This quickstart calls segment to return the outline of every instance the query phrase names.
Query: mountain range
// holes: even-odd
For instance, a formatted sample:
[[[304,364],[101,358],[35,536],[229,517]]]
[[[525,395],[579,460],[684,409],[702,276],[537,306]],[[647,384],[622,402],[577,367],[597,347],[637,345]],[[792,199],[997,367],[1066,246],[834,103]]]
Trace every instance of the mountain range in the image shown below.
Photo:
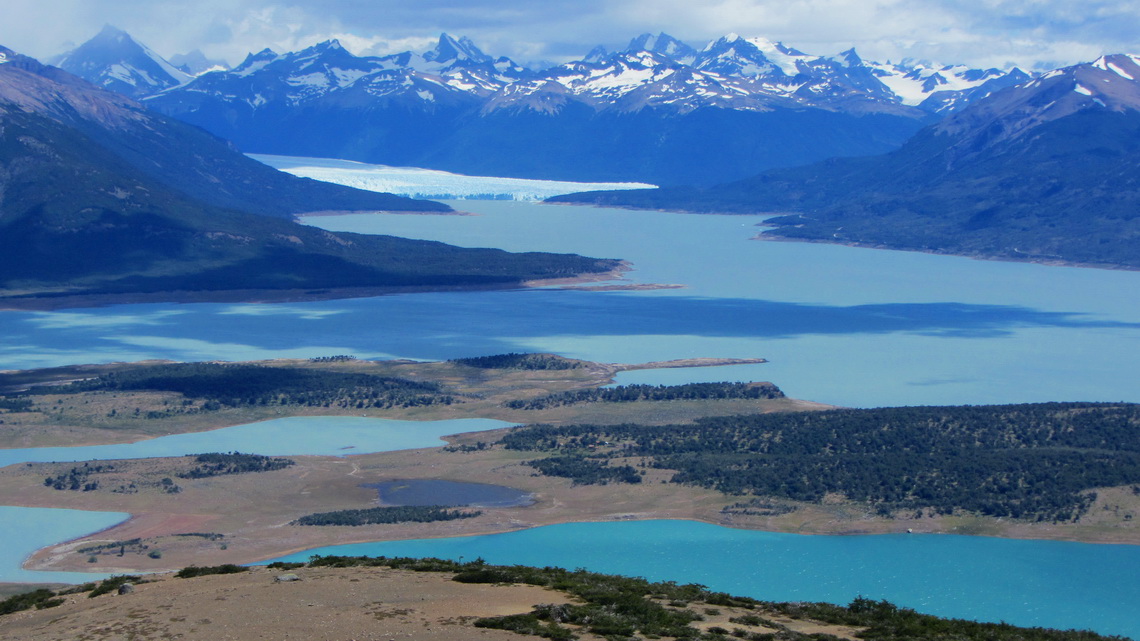
[[[896,149],[921,126],[999,88],[1029,79],[1024,71],[865,62],[852,50],[833,56],[808,55],[784,44],[730,34],[697,50],[666,34],[638,36],[626,49],[612,54],[597,47],[583,59],[537,71],[484,53],[470,39],[441,35],[433,50],[380,56],[354,56],[334,40],[284,55],[263,49],[232,69],[154,83],[155,72],[125,85],[115,82],[124,69],[172,67],[144,46],[125,49],[126,33],[109,28],[62,59],[65,70],[141,99],[152,109],[196,125],[229,140],[246,152],[339,158],[394,165],[420,166],[470,174],[578,180],[632,180],[662,184],[710,184],[745,177],[769,168],[794,166],[837,156],[867,155]]]
[[[768,171],[750,178],[704,189],[688,188],[572,195],[551,200],[709,212],[774,212],[787,214],[767,221],[775,226],[766,236],[1014,259],[1140,268],[1140,147],[1140,56],[1119,54],[1049,72],[1028,82],[1001,90],[921,130],[898,150],[882,155],[853,159],[834,159],[801,167]]]
[[[443,34],[433,50],[378,57],[354,56],[333,40],[293,53],[258,52],[233,69],[209,71],[167,87],[147,89],[146,106],[233,139],[243,150],[290,155],[312,155],[445,169],[462,173],[589,180],[638,180],[665,185],[659,190],[559,197],[553,200],[700,211],[780,212],[770,236],[995,257],[1140,267],[1136,216],[1138,197],[1130,171],[1140,159],[1129,143],[1140,133],[1137,58],[1121,54],[1035,76],[1023,72],[865,62],[852,50],[833,56],[816,56],[761,38],[722,37],[699,50],[665,34],[643,34],[617,53],[597,47],[581,60],[536,70],[484,54],[472,41]],[[81,64],[109,46],[86,44],[66,59],[94,79],[107,77],[98,64]],[[95,40],[121,45],[127,35],[107,28]],[[139,44],[132,50],[150,59],[155,54]]]
[[[559,277],[614,268],[615,263],[573,256],[462,249],[437,243],[388,237],[326,232],[291,221],[297,213],[321,210],[451,211],[448,206],[292,177],[246,157],[228,143],[194,127],[156,113],[119,94],[104,90],[64,71],[0,47],[0,297],[58,295],[271,289],[509,286],[524,280]]]

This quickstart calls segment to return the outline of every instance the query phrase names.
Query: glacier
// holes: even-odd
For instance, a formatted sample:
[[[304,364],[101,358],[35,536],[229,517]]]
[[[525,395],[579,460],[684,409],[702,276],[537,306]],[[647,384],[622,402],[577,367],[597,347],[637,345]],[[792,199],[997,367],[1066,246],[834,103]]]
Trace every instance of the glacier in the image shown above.
[[[584,191],[657,188],[656,185],[632,182],[616,183],[596,183],[462,175],[443,171],[411,167],[397,167],[326,158],[299,157],[259,154],[246,154],[252,158],[277,169],[294,175],[371,191],[384,192],[420,199],[457,200],[501,200],[536,201],[559,195]]]

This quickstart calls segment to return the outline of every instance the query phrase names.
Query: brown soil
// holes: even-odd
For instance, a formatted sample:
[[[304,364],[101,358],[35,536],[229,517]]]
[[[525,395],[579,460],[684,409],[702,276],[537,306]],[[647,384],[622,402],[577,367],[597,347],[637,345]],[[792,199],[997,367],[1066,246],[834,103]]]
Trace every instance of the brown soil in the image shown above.
[[[26,611],[0,617],[0,636],[10,641],[42,641],[64,639],[90,641],[172,639],[226,639],[242,641],[256,639],[382,640],[413,639],[429,641],[508,640],[534,638],[512,632],[473,627],[476,618],[526,613],[539,604],[561,604],[573,601],[564,593],[534,586],[457,583],[451,580],[452,573],[418,572],[380,568],[302,568],[291,570],[256,568],[246,573],[179,579],[169,574],[147,575],[126,594],[109,593],[92,599],[83,594],[65,596],[65,604],[51,609]],[[784,629],[805,634],[827,634],[840,639],[858,641],[861,629],[786,617],[763,606],[746,609],[691,602],[684,605],[660,602],[664,607],[689,609],[701,617],[692,626],[703,631],[730,630],[736,635],[774,634]],[[569,626],[584,641],[596,641],[600,638],[573,625]],[[761,625],[739,623],[740,617],[761,616]],[[298,580],[278,581],[291,574]]]
[[[382,568],[304,568],[287,571],[300,577],[299,581],[275,582],[284,571],[256,568],[247,573],[179,579],[167,574],[148,578],[127,595],[108,594],[91,599],[85,594],[67,596],[65,605],[49,609],[20,612],[0,618],[0,636],[7,641],[52,641],[67,639],[90,641],[172,639],[376,640],[413,639],[428,641],[493,640],[512,641],[525,638],[513,632],[473,628],[474,618],[528,612],[538,603],[566,603],[566,596],[533,586],[470,585],[453,582],[448,574],[420,573]]]

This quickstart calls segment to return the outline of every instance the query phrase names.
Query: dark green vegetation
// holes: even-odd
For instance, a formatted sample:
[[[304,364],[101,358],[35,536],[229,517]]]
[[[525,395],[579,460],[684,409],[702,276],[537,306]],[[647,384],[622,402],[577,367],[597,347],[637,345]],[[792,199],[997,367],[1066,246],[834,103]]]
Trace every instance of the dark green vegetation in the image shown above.
[[[9,412],[26,412],[31,410],[33,404],[30,399],[22,398],[16,398],[5,396],[0,397],[0,410],[6,410]]]
[[[132,551],[138,551],[136,548],[142,549],[143,544],[141,538],[127,539],[129,540],[116,541],[77,548],[75,553],[84,554],[93,554],[111,551],[119,551],[125,554],[128,548]]]
[[[464,249],[439,243],[380,236],[328,232],[288,221],[294,213],[321,209],[445,211],[445,206],[295,178],[246,158],[221,141],[197,129],[150,112],[130,100],[97,89],[61,71],[5,50],[8,62],[0,67],[0,80],[9,91],[0,102],[0,163],[7,169],[0,178],[0,296],[17,300],[30,296],[198,291],[416,287],[436,288],[513,286],[525,280],[563,277],[612,269],[617,263],[569,255],[533,253],[517,254],[487,249]]]
[[[85,584],[79,587],[81,592],[83,587],[89,589],[88,598],[92,598],[115,591],[123,585],[129,583],[135,583],[140,581],[142,577],[135,575],[117,575],[104,580],[97,584]]]
[[[64,602],[54,591],[46,589],[38,589],[33,591],[15,595],[0,602],[0,615],[3,615],[34,608],[43,609],[60,605]]]
[[[363,509],[351,509],[307,515],[291,522],[295,525],[320,526],[356,526],[373,524],[420,523],[454,520],[477,517],[483,513],[479,511],[467,511],[450,509],[440,506],[399,506],[395,507],[378,507]]]
[[[562,392],[528,400],[514,400],[506,402],[505,406],[512,409],[538,410],[579,403],[608,402],[629,402],[708,399],[773,399],[784,398],[784,393],[771,383],[738,383],[721,382],[717,383],[693,383],[677,385],[647,385],[641,384],[618,386],[610,388],[595,388]]]
[[[300,567],[383,567],[423,572],[451,573],[456,582],[479,584],[514,583],[546,587],[572,596],[575,602],[561,605],[540,604],[527,614],[481,618],[475,622],[476,627],[506,629],[553,639],[576,639],[583,631],[615,640],[635,637],[724,641],[732,637],[758,641],[826,641],[838,639],[828,634],[802,634],[772,620],[771,616],[863,627],[857,636],[868,641],[930,640],[937,641],[1093,641],[1099,639],[1121,639],[1083,631],[1064,631],[939,618],[892,605],[887,602],[856,598],[847,607],[823,603],[773,603],[711,591],[700,585],[663,582],[552,567],[500,566],[487,564],[481,559],[466,563],[436,559],[370,557],[313,556],[308,564],[274,563],[268,567],[291,570]],[[742,626],[762,626],[776,632],[757,632],[738,627],[732,631],[713,629],[703,632],[691,624],[705,618],[692,606],[713,606],[747,612],[730,620]]]
[[[947,619],[919,613],[911,609],[898,607],[884,600],[878,601],[857,597],[847,607],[824,603],[765,603],[767,607],[776,613],[798,619],[807,619],[833,624],[866,627],[859,637],[868,640],[940,639],[983,640],[1014,639],[1028,641],[1044,641],[1049,639],[1088,640],[1106,637],[1092,632],[1071,630],[1063,631],[1040,628],[1024,628],[1002,623],[985,623],[956,619]],[[1117,639],[1122,637],[1107,637]]]
[[[0,616],[34,608],[43,609],[62,605],[65,600],[59,597],[67,595],[87,593],[89,599],[117,590],[124,584],[141,582],[142,577],[135,575],[116,575],[97,583],[87,583],[59,590],[39,589],[16,595],[0,601]]]
[[[349,373],[299,367],[274,367],[246,364],[202,363],[173,363],[127,369],[64,385],[34,387],[26,394],[48,394],[99,391],[157,391],[178,393],[189,399],[205,400],[200,409],[218,409],[222,406],[236,407],[258,405],[376,408],[407,407],[452,403],[453,397],[436,384],[360,373]],[[155,413],[147,418],[199,409],[188,406]]]
[[[448,362],[483,369],[553,370],[562,370],[579,369],[585,366],[586,362],[550,354],[517,353],[503,354],[475,357],[453,359]]]
[[[557,461],[582,457],[584,462],[577,465],[552,464],[553,473],[561,476],[582,469],[581,482],[591,482],[600,465],[616,458],[644,457],[652,467],[677,471],[671,482],[709,487],[729,494],[750,494],[819,503],[830,492],[874,506],[885,516],[900,510],[927,510],[944,515],[962,511],[989,516],[1048,521],[1078,520],[1095,498],[1090,489],[1140,483],[1140,404],[1050,403],[994,406],[912,407],[699,418],[694,424],[663,426],[535,425],[512,430],[500,441],[509,449],[555,453]]]
[[[226,453],[206,453],[174,460],[171,468],[160,473],[170,475],[152,481],[130,478],[129,463],[126,467],[110,462],[86,462],[64,469],[44,478],[43,485],[54,489],[87,492],[104,489],[123,494],[137,493],[142,487],[153,487],[169,494],[178,494],[183,490],[171,477],[186,479],[200,479],[225,475],[267,472],[283,469],[296,464],[292,459],[234,452]]]
[[[175,575],[178,578],[193,578],[207,575],[228,574],[240,573],[249,571],[249,567],[232,564],[223,564],[216,566],[206,566],[202,567],[194,566],[188,566],[178,571]]]
[[[197,479],[225,475],[274,471],[286,468],[296,463],[291,459],[253,454],[233,453],[213,453],[199,454],[194,458],[198,465],[187,472],[179,473],[179,477],[189,479]]]
[[[687,188],[580,194],[555,197],[554,201],[707,212],[791,214],[767,221],[778,226],[764,235],[793,239],[856,244],[1021,260],[1061,261],[1140,268],[1140,178],[1131,170],[1140,164],[1140,149],[1133,143],[1140,135],[1140,113],[1132,80],[1084,65],[1047,81],[1003,90],[914,135],[901,149],[881,156],[829,160],[801,167],[771,170],[750,178],[705,189]],[[1073,90],[1075,86],[1097,87],[1096,101]],[[1118,58],[1114,63],[1132,70],[1135,64]]]
[[[603,485],[613,482],[635,484],[642,482],[642,475],[630,465],[611,465],[608,461],[595,457],[589,457],[578,454],[562,455],[528,461],[525,463],[545,475],[572,479],[575,485]]]
[[[56,490],[91,491],[98,489],[98,481],[89,480],[90,475],[115,471],[114,464],[97,464],[92,465],[89,461],[80,466],[76,466],[65,472],[61,472],[53,476],[45,478],[44,485]]]

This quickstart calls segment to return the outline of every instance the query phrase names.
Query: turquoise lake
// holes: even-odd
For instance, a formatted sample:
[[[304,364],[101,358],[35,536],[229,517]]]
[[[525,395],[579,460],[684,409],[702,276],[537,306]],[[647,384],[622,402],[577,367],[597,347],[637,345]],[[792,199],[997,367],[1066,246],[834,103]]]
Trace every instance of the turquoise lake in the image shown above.
[[[1010,623],[1027,626],[1087,629],[1140,638],[1140,547],[1015,540],[943,535],[809,536],[730,529],[686,520],[563,524],[497,535],[331,546],[277,559],[302,562],[314,554],[436,557],[470,561],[480,557],[494,564],[552,565],[705,585],[713,589],[767,600],[848,602],[857,596],[882,599],[941,616]]]
[[[321,455],[344,455],[438,446],[445,442],[439,437],[454,433],[501,428],[512,424],[490,419],[463,419],[436,421],[413,421],[352,417],[291,417],[197,433],[167,436],[133,443],[97,446],[17,449],[0,449],[0,467],[25,462],[54,462],[178,456],[208,452],[233,451],[275,456],[304,454]],[[107,575],[70,572],[39,572],[23,570],[20,564],[35,550],[110,527],[126,519],[128,514],[55,509],[0,506],[0,582],[86,582]]]
[[[680,284],[683,288],[642,291],[568,291],[552,289],[464,293],[434,293],[286,304],[150,304],[40,312],[0,312],[0,369],[162,358],[177,360],[235,360],[350,354],[363,358],[440,359],[510,352],[545,351],[598,361],[632,363],[696,357],[767,358],[767,364],[718,368],[643,370],[619,374],[619,382],[670,383],[718,380],[771,380],[792,397],[856,407],[932,404],[978,404],[1041,401],[1140,401],[1140,273],[999,262],[815,244],[756,241],[761,217],[704,216],[492,201],[457,201],[450,204],[474,216],[355,215],[309,219],[328,229],[400,235],[474,246],[569,252],[631,260],[635,269],[625,275],[632,284]],[[930,612],[1140,635],[1138,547],[981,539],[965,537],[817,537],[785,547],[786,536],[669,522],[561,526],[492,537],[394,544],[438,556],[461,555],[503,562],[550,562],[701,583],[765,598],[823,598],[844,602],[857,594],[887,598]],[[763,568],[733,571],[740,559],[763,555]],[[804,590],[821,585],[819,596],[786,597],[784,590]],[[760,571],[781,566],[793,575],[774,579]],[[822,572],[840,561],[853,565],[841,572]],[[239,448],[204,444],[199,451]],[[520,557],[495,557],[504,547]],[[1006,569],[982,575],[991,566]]]
[[[308,454],[336,456],[438,446],[446,444],[442,436],[464,432],[498,429],[513,424],[490,419],[459,419],[436,421],[414,421],[356,417],[290,417],[202,432],[166,436],[132,443],[111,445],[14,449],[0,449],[0,467],[23,462],[56,462],[180,456],[210,452],[238,452],[275,456]]]
[[[95,512],[77,510],[0,506],[0,581],[11,582],[37,582],[82,583],[108,577],[105,573],[31,571],[20,568],[23,561],[34,552],[44,546],[73,539],[114,526],[131,516],[125,513]]]

